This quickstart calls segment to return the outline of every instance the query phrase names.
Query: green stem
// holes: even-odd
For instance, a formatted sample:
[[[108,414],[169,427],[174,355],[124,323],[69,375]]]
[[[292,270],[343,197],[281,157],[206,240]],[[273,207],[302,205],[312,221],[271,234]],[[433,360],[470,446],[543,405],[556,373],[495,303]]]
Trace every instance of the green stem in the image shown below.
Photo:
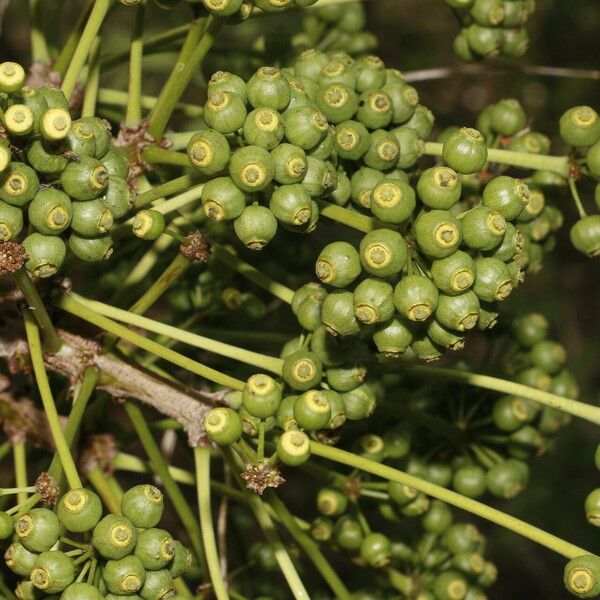
[[[585,218],[587,215],[577,188],[575,180],[569,176],[568,182],[571,194],[577,210],[581,219]]]
[[[130,342],[136,346],[148,352],[153,353],[160,357],[189,371],[218,384],[238,390],[243,390],[244,382],[206,366],[152,341],[105,317],[95,313],[87,307],[78,302],[68,294],[63,294],[56,303],[58,307],[104,330]]]
[[[69,100],[77,83],[78,78],[102,24],[110,7],[112,0],[95,0],[95,2],[72,57],[68,65],[61,87],[61,90]]]
[[[85,8],[80,12],[76,22],[69,36],[60,53],[56,59],[52,67],[53,70],[61,74],[65,73],[71,61],[76,49],[84,27],[92,7],[94,0],[88,0]]]
[[[94,312],[112,319],[162,335],[178,340],[192,346],[275,373],[281,376],[283,363],[281,359],[250,351],[187,331],[154,320],[132,312],[121,309],[71,293],[70,297]]]
[[[131,422],[148,457],[151,468],[160,478],[165,489],[184,527],[188,532],[191,544],[200,563],[204,563],[204,556],[201,543],[202,535],[197,521],[189,505],[179,487],[173,478],[164,457],[151,432],[141,410],[131,402],[126,402],[124,406]]]
[[[267,495],[267,502],[273,509],[278,516],[281,522],[295,541],[304,551],[313,564],[327,583],[334,594],[337,600],[350,600],[351,595],[338,575],[321,552],[317,543],[299,527],[296,521],[285,505],[277,495],[273,492],[269,491]]]
[[[115,497],[103,471],[100,467],[94,467],[94,468],[86,472],[85,475],[96,491],[111,514],[121,514],[120,503]]]
[[[541,170],[555,173],[567,179],[570,173],[570,165],[568,156],[556,156],[532,154],[492,148],[488,150],[488,161],[495,163],[508,165],[523,169]],[[427,142],[425,144],[424,154],[435,156],[442,156],[443,143]]]
[[[13,453],[15,476],[15,483],[18,488],[26,488],[28,485],[27,464],[26,453],[26,443],[24,439],[15,443],[13,447]],[[27,501],[28,495],[26,491],[19,491],[17,494],[17,504],[21,504]]]
[[[291,304],[294,295],[294,291],[281,284],[276,282],[253,266],[245,262],[233,253],[224,247],[213,243],[212,248],[212,252],[218,259],[237,272],[274,296],[289,304]]]
[[[175,194],[183,190],[186,190],[198,182],[198,176],[187,174],[162,184],[156,185],[151,189],[138,195],[135,199],[135,209],[139,208],[148,204],[151,202],[172,194]]]
[[[199,507],[200,524],[202,532],[203,545],[213,590],[217,600],[228,600],[228,595],[221,571],[214,531],[211,507],[210,486],[210,447],[194,447],[194,454],[196,473],[196,482]]]
[[[428,377],[460,382],[472,386],[492,390],[506,394],[524,397],[594,423],[600,425],[600,407],[594,406],[553,394],[521,384],[489,376],[445,368],[406,363],[402,364],[395,362],[394,369],[400,367],[411,373]]]
[[[26,333],[33,368],[37,384],[54,443],[69,485],[71,489],[83,487],[61,425],[50,387],[44,363],[43,352],[39,332],[39,328],[30,310],[26,309],[23,314]]]
[[[544,546],[570,559],[590,552],[568,542],[530,524],[484,504],[461,495],[457,493],[388,466],[337,448],[328,446],[311,440],[311,454],[361,470],[384,479],[406,485],[504,527]]]
[[[142,120],[142,107],[141,103],[142,91],[142,66],[144,45],[143,44],[143,35],[145,20],[145,11],[146,5],[143,3],[137,7],[132,35],[129,62],[129,78],[127,107],[125,120],[126,126],[134,126]]]
[[[96,107],[99,84],[100,73],[99,62],[99,58],[101,43],[101,37],[99,36],[95,39],[90,52],[88,75],[85,88],[81,117],[93,117],[96,113]]]
[[[42,332],[44,343],[44,350],[50,353],[56,353],[61,347],[63,343],[61,339],[57,334],[43,302],[36,288],[25,269],[21,268],[12,274],[16,283],[26,300],[28,307],[32,312]]]
[[[38,61],[44,63],[48,63],[50,59],[46,40],[40,26],[41,22],[40,7],[40,0],[29,0],[30,29],[31,53],[32,62]]]
[[[103,105],[127,107],[128,102],[128,93],[123,91],[105,88],[100,88],[98,94],[98,103]],[[179,102],[175,106],[176,109],[181,111],[183,115],[192,118],[198,118],[203,116],[203,108],[192,104]],[[140,98],[141,108],[147,110],[152,110],[156,104],[157,100],[155,96],[142,95]]]
[[[226,20],[211,15],[205,22],[198,21],[191,27],[180,54],[178,61],[160,95],[156,105],[151,113],[149,124],[149,134],[155,139],[161,139],[174,108],[211,47],[217,34]],[[196,43],[189,44],[190,38],[194,39],[199,37]],[[204,25],[200,35],[198,36],[198,29]]]
[[[334,204],[329,203],[323,200],[318,201],[320,212],[320,216],[326,217],[352,228],[367,233],[378,228],[383,227],[381,223],[374,219]]]
[[[185,167],[191,167],[191,164],[186,153],[171,151],[173,150],[168,150],[155,145],[150,145],[143,153],[144,160],[152,164],[157,164],[178,166]]]

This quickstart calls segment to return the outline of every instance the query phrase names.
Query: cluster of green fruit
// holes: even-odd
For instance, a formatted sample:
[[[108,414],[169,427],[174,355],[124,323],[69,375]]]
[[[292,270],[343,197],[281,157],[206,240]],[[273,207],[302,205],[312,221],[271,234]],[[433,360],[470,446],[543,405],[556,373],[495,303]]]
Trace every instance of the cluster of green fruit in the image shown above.
[[[185,573],[191,563],[191,553],[178,541],[174,540],[168,532],[156,527],[161,519],[164,507],[162,492],[152,485],[138,485],[126,491],[121,499],[121,515],[110,514],[102,517],[103,509],[100,497],[86,488],[72,489],[60,499],[56,512],[46,508],[35,508],[15,519],[8,512],[0,513],[1,538],[14,538],[4,555],[6,564],[16,575],[28,578],[18,583],[15,594],[19,600],[37,600],[41,598],[52,598],[64,600],[93,600],[127,598],[149,600],[162,600],[174,596],[173,580]],[[62,536],[64,531],[85,535],[81,543]],[[58,550],[59,545],[72,546],[74,550]]]
[[[59,271],[67,255],[67,246],[76,257],[88,261],[108,259],[112,251],[111,227],[114,219],[123,216],[132,206],[132,192],[127,182],[129,163],[111,144],[111,135],[106,122],[97,117],[85,117],[72,121],[67,99],[60,90],[48,84],[35,89],[25,85],[25,72],[21,65],[13,62],[0,63],[1,120],[2,130],[0,137],[0,241],[21,240],[28,257],[26,267],[35,277],[50,277]]]
[[[600,115],[590,106],[578,106],[565,111],[560,120],[560,134],[563,140],[573,148],[576,155],[580,157],[585,169],[584,173],[594,179],[596,183],[594,198],[596,208],[600,211],[600,183],[597,183],[600,178]],[[600,214],[587,215],[583,206],[578,206],[581,218],[571,227],[570,236],[573,246],[581,252],[592,257],[600,255]]]
[[[447,399],[434,384],[411,385],[396,376],[386,375],[387,397],[403,399],[401,408],[394,407],[391,402],[384,402],[380,408],[391,427],[382,437],[370,434],[360,439],[359,450],[366,452],[369,447],[386,448],[387,456],[392,463],[411,474],[471,498],[481,498],[486,492],[498,498],[510,499],[525,489],[529,475],[528,460],[546,453],[551,448],[554,436],[569,422],[564,413],[521,397],[507,394],[495,400],[490,394],[482,391],[471,392],[466,403],[464,387],[446,384],[444,391],[457,401]],[[578,394],[577,384],[565,365],[566,353],[562,345],[548,338],[549,324],[541,314],[530,313],[513,320],[509,344],[501,344],[507,371],[513,381],[576,400]],[[428,417],[420,418],[424,412]]]
[[[361,497],[359,509],[358,498],[350,500],[341,488],[329,487],[320,489],[316,498],[317,508],[322,515],[312,521],[310,531],[315,541],[352,556],[354,565],[384,570],[389,567],[388,576],[390,580],[398,579],[398,571],[411,582],[405,594],[423,600],[448,600],[452,599],[483,600],[487,598],[484,590],[495,582],[497,574],[496,565],[484,559],[485,539],[472,523],[455,523],[451,509],[443,502],[429,499],[412,488],[399,484],[389,484],[388,493],[392,504],[401,510],[406,519],[401,524],[393,509],[390,515],[390,504],[367,496]],[[370,509],[369,520],[379,519],[380,527],[385,528],[387,534],[371,531],[363,508]],[[357,482],[359,490],[362,482]]]
[[[512,57],[522,56],[528,48],[529,38],[527,31],[524,26],[535,9],[535,0],[444,0],[444,2],[456,12],[462,24],[463,28],[454,40],[454,51],[462,60],[473,61],[492,56],[502,55]]]

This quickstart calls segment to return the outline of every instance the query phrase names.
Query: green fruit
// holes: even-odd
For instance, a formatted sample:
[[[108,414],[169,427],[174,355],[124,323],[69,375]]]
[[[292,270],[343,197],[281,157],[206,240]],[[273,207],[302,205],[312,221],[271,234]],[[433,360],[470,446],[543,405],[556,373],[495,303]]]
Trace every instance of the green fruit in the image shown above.
[[[586,147],[594,145],[600,138],[600,117],[594,109],[588,106],[577,106],[568,110],[561,116],[559,124],[560,130],[560,134],[564,141],[571,145],[579,147]]]
[[[529,189],[523,181],[506,176],[498,176],[491,180],[484,188],[482,198],[482,204],[487,207],[500,213],[507,221],[516,219],[521,213],[529,201]]]
[[[377,229],[366,234],[361,240],[359,249],[360,255],[360,259],[364,269],[371,274],[380,277],[386,277],[397,274],[401,272],[406,262],[408,253],[407,246],[401,234],[396,231],[389,229]]]
[[[523,490],[527,483],[529,470],[525,463],[514,459],[509,459],[496,465],[489,470],[486,476],[486,481],[487,487],[491,494],[497,497],[508,499],[515,497]]]
[[[99,198],[91,200],[76,202],[72,204],[72,210],[71,229],[79,235],[91,237],[107,233],[112,228],[113,222],[113,216],[111,210],[108,208],[103,199]]]
[[[291,466],[297,466],[305,462],[310,457],[310,441],[307,435],[303,432],[295,430],[290,430],[283,433],[278,437],[276,446],[279,459],[285,464]]]
[[[522,130],[526,126],[527,120],[527,116],[519,101],[515,99],[504,99],[495,104],[491,112],[491,125],[494,130],[501,135],[506,136],[511,136]]]
[[[325,297],[321,306],[321,322],[332,335],[339,335],[344,336],[357,334],[360,330],[360,322],[355,318],[354,307],[354,301],[352,292],[341,290],[336,290]]]
[[[390,560],[391,545],[390,541],[387,537],[379,533],[369,533],[362,541],[360,549],[361,558],[367,562],[370,566],[378,568],[387,565]]]
[[[69,162],[68,158],[50,144],[45,143],[41,140],[35,139],[29,145],[26,152],[28,161],[30,165],[38,174],[42,174],[48,176],[57,176],[62,172]]]
[[[564,572],[564,583],[567,590],[571,593],[580,598],[589,598],[596,597],[600,592],[600,558],[594,555],[584,555],[586,554],[575,557],[566,564]]]
[[[217,444],[227,446],[237,441],[241,437],[242,431],[242,423],[238,413],[230,408],[224,407],[218,407],[210,410],[206,415],[204,419],[204,427],[208,438]]]
[[[368,278],[359,283],[354,292],[354,298],[355,314],[358,320],[368,325],[386,322],[394,315],[393,288],[389,283],[373,278]]]
[[[243,132],[245,139],[248,144],[260,146],[269,150],[274,149],[280,142],[284,135],[284,130],[282,118],[278,112],[270,108],[261,107],[256,109],[248,114],[243,126]]]
[[[100,161],[88,156],[82,156],[77,162],[71,161],[62,172],[60,178],[60,182],[63,189],[73,200],[91,200],[101,195],[107,189],[109,173],[107,169]]]
[[[511,275],[508,268],[504,262],[494,258],[479,258],[475,260],[476,275],[473,290],[480,300],[489,302],[505,300],[510,294],[513,288],[512,284]]]
[[[320,143],[329,129],[329,125],[325,116],[318,110],[313,107],[307,106],[302,106],[286,111],[283,121],[285,137],[288,142],[305,150],[310,150]]]
[[[366,208],[371,208],[371,202],[372,190],[380,183],[385,180],[385,175],[378,170],[367,167],[361,167],[351,176],[351,199],[359,206]]]
[[[108,151],[103,155],[101,161],[108,171],[110,176],[119,178],[123,180],[127,180],[129,172],[129,163],[127,159],[120,151],[113,147],[109,147]],[[110,178],[109,180],[109,189],[110,187]]]
[[[318,108],[330,123],[339,124],[352,118],[356,113],[358,106],[358,97],[354,90],[342,83],[333,83],[325,87],[320,88],[315,100]]]
[[[72,558],[59,551],[44,551],[37,557],[30,575],[30,579],[34,586],[45,593],[50,594],[61,592],[73,582],[75,575],[75,566]]]
[[[273,67],[260,67],[247,83],[246,88],[249,103],[255,108],[266,107],[279,111],[284,110],[289,104],[291,95],[289,83],[280,70]]]
[[[294,418],[300,427],[309,431],[321,429],[327,426],[331,418],[331,406],[328,397],[322,392],[318,390],[309,390],[296,399],[293,410]]]
[[[375,90],[368,90],[360,94],[358,101],[358,108],[356,114],[357,120],[362,123],[369,129],[380,129],[384,128],[390,124],[394,113],[394,109],[392,99],[388,94],[381,90],[373,89]]]
[[[326,372],[327,381],[330,387],[339,392],[348,392],[355,389],[363,383],[367,374],[367,370],[364,365],[348,363],[338,367],[329,367]]]
[[[108,590],[112,593],[119,596],[134,594],[140,590],[144,583],[146,575],[142,562],[136,556],[130,555],[118,560],[108,560],[103,569],[102,576]]]
[[[156,487],[148,484],[143,484],[132,487],[124,493],[121,499],[121,511],[124,517],[128,518],[135,527],[140,528],[150,528],[156,526],[160,520],[162,516],[164,508],[164,500],[162,492]]]
[[[404,125],[407,127],[415,130],[420,138],[425,139],[430,135],[434,125],[435,118],[431,110],[421,104],[417,105],[413,114],[409,120]]]
[[[19,235],[23,228],[23,213],[22,209],[16,206],[12,206],[0,200],[0,242],[8,241]]]
[[[0,91],[4,93],[13,93],[19,91],[25,83],[26,79],[25,71],[21,65],[15,62],[5,61],[0,64]]]
[[[6,564],[16,575],[29,577],[38,556],[38,554],[27,550],[20,542],[13,542],[7,549],[3,556]]]
[[[600,215],[597,214],[584,217],[577,221],[572,227],[570,231],[570,238],[571,242],[576,249],[590,257],[598,256],[600,253]]]
[[[416,205],[416,199],[414,189],[407,183],[400,180],[385,178],[372,189],[370,203],[370,207],[374,216],[380,220],[386,223],[400,224],[407,220],[412,215]]]
[[[409,275],[402,278],[396,286],[394,290],[394,303],[399,313],[403,316],[412,321],[423,321],[430,317],[437,308],[439,297],[439,293],[437,287],[428,277],[420,275]]]
[[[324,516],[333,517],[337,517],[345,513],[348,507],[348,498],[341,490],[331,487],[324,487],[326,488],[321,488],[317,494],[316,501],[317,510]]]
[[[243,0],[202,0],[202,3],[207,10],[210,13],[220,17],[226,17],[235,14],[241,7]]]
[[[0,200],[14,206],[21,207],[25,205],[33,199],[37,193],[39,188],[39,180],[35,171],[29,166],[23,163],[13,161],[9,163],[7,167],[2,174],[2,178],[0,182]]]
[[[54,142],[62,140],[66,137],[69,132],[71,124],[71,118],[68,109],[60,107],[54,107],[47,110],[40,116],[39,125],[40,132],[43,138],[49,141]]]
[[[51,510],[43,508],[35,508],[30,511],[15,521],[15,532],[20,543],[29,551],[38,553],[48,551],[57,541],[60,535],[60,524],[58,518]]]
[[[103,199],[105,204],[116,220],[126,215],[134,207],[134,192],[125,179],[118,176],[110,175],[107,189]]]
[[[246,98],[246,84],[242,78],[232,73],[225,71],[216,71],[210,78],[208,82],[208,93],[210,95],[216,92],[227,92],[234,93],[241,97],[245,104]]]
[[[435,209],[448,210],[457,203],[460,198],[462,189],[459,177],[453,169],[443,166],[437,166],[425,170],[420,176],[417,185],[417,193],[423,204],[430,208]]]
[[[465,331],[474,327],[477,323],[479,312],[479,301],[477,296],[474,292],[470,290],[461,294],[453,296],[442,294],[439,296],[438,305],[435,314],[436,318],[442,326],[455,331]]]
[[[168,570],[164,569],[163,570],[151,571],[147,571],[144,585],[139,594],[143,600],[163,600],[172,596],[174,591],[173,588],[173,579]]]
[[[547,320],[543,315],[535,313],[531,313],[514,320],[512,329],[514,335],[520,345],[527,347],[531,347],[546,338],[549,332],[549,324]]]
[[[306,189],[303,185],[296,183],[289,185],[283,185],[273,192],[269,201],[269,208],[277,220],[288,225],[292,225],[297,226],[304,225],[310,221],[312,214],[312,204],[310,196]]]
[[[316,275],[322,282],[338,288],[345,288],[355,280],[360,274],[362,269],[358,252],[349,242],[337,241],[329,244],[322,250],[317,259],[315,269]]]
[[[416,241],[420,249],[429,256],[435,258],[442,258],[450,255],[457,249],[462,239],[461,224],[447,211],[434,210],[427,212],[422,212],[415,222],[414,229]]]
[[[307,160],[307,170],[301,186],[308,195],[312,198],[326,197],[335,190],[337,183],[337,171],[330,161],[324,161],[308,155]]]
[[[180,541],[174,541],[175,552],[169,570],[173,579],[181,576],[192,566],[192,554]]]
[[[462,215],[461,219],[463,240],[468,247],[478,250],[491,250],[497,247],[502,242],[506,232],[506,221],[500,212],[491,209],[485,206],[479,206],[468,211]]]
[[[276,414],[282,398],[282,389],[280,384],[268,375],[259,373],[251,376],[247,381],[242,392],[242,404],[249,414],[260,419],[265,419]]]
[[[208,176],[218,173],[224,170],[229,162],[231,154],[229,143],[226,137],[221,133],[212,129],[206,129],[193,135],[187,145],[186,150],[189,159],[192,165],[201,173]]]
[[[399,169],[409,169],[415,165],[418,160],[422,155],[424,151],[424,143],[417,131],[410,127],[406,126],[402,126],[391,130],[400,145],[400,156],[397,165]]]
[[[166,226],[164,215],[159,211],[152,209],[138,211],[133,220],[132,227],[132,231],[136,237],[147,240],[156,240],[164,233]]]
[[[173,538],[167,531],[156,528],[149,528],[139,532],[135,549],[135,555],[141,562],[143,569],[150,571],[156,571],[165,567],[172,559],[175,553],[175,547]]]
[[[487,149],[485,143],[485,139],[481,133],[475,129],[465,128],[461,128],[450,136],[443,144],[442,155],[447,165],[459,173],[465,174],[476,173],[482,170],[487,160]]]
[[[260,191],[266,188],[273,178],[275,171],[272,157],[266,149],[260,146],[254,145],[250,145],[239,149],[233,152],[229,165],[229,174],[235,185],[241,190],[245,192],[253,192]]]
[[[92,544],[100,555],[107,559],[117,560],[131,553],[135,548],[138,536],[137,532],[131,521],[125,517],[111,514],[104,517],[95,527],[92,534]]]
[[[364,537],[361,524],[349,515],[345,515],[337,520],[334,530],[335,542],[343,549],[349,551],[358,551],[361,547]]]
[[[77,582],[72,584],[66,588],[60,597],[61,600],[103,600],[104,597],[96,587],[90,584]]]
[[[436,287],[443,293],[450,295],[462,293],[470,288],[474,283],[476,279],[476,262],[465,252],[459,250],[446,257],[432,261],[431,266],[431,278]]]
[[[478,498],[482,496],[486,490],[486,473],[483,468],[477,465],[466,465],[457,469],[453,475],[452,486],[458,493],[471,498]]]
[[[413,333],[405,323],[400,318],[392,318],[391,320],[383,324],[373,334],[373,340],[378,352],[391,357],[403,354],[410,345],[413,339]]]
[[[202,207],[206,216],[216,221],[228,220],[235,219],[241,215],[245,208],[247,198],[246,193],[237,186],[232,178],[228,177],[217,177],[207,182],[204,186],[201,193]]]
[[[222,134],[227,134],[234,133],[242,128],[246,118],[247,112],[244,100],[241,96],[236,93],[223,90],[219,90],[209,93],[208,99],[204,106],[204,111],[203,116],[206,123],[209,127]]]
[[[430,504],[429,508],[422,518],[421,522],[425,531],[439,535],[445,532],[452,523],[453,519],[452,511],[447,504],[438,500],[433,500]]]
[[[88,261],[92,261],[108,260],[112,254],[112,247],[113,243],[110,235],[99,236],[92,238],[83,237],[73,233],[69,238],[68,242],[69,248],[78,258]]]
[[[57,510],[58,518],[62,525],[69,531],[79,533],[89,531],[94,528],[99,521],[102,515],[102,504],[100,499],[97,494],[85,488],[71,489],[60,499]]]
[[[274,180],[281,184],[287,184],[300,183],[304,177],[308,168],[305,151],[301,148],[292,144],[282,143],[272,150],[271,155],[275,167]]]
[[[383,171],[393,168],[396,164],[398,160],[400,152],[400,146],[395,136],[391,133],[382,129],[377,129],[371,133],[369,140],[370,145],[363,157],[363,161],[368,167]]]

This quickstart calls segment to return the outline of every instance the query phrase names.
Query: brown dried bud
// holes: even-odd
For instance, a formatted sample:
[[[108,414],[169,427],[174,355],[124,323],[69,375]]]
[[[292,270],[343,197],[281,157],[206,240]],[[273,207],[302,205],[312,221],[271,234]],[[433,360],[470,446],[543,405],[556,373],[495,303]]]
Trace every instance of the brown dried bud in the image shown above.
[[[89,437],[87,441],[87,446],[82,455],[80,461],[80,468],[85,473],[99,467],[103,471],[108,474],[112,473],[112,461],[117,454],[118,450],[114,437],[110,434],[97,434]]]
[[[9,241],[0,243],[0,274],[8,274],[13,273],[22,267],[27,259],[27,254],[24,247],[20,243],[12,241]]]
[[[272,467],[264,465],[252,465],[248,464],[245,471],[240,475],[246,482],[246,487],[250,490],[261,495],[267,487],[276,488],[285,483],[285,479],[281,475],[280,471],[276,467]]]
[[[192,261],[206,263],[211,253],[211,249],[210,245],[200,230],[187,234],[188,244],[180,244],[180,250],[185,257]]]
[[[35,484],[37,493],[41,495],[44,502],[48,504],[55,504],[60,493],[60,489],[53,477],[46,472],[42,472],[36,480]]]

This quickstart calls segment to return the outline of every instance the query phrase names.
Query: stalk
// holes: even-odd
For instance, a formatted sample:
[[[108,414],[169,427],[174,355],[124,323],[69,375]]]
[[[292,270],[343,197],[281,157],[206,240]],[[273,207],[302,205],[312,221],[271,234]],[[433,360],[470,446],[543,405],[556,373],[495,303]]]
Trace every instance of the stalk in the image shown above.
[[[26,445],[24,439],[15,443],[13,447],[13,455],[15,475],[15,481],[16,487],[20,489],[28,486],[27,464],[26,455]],[[25,491],[19,491],[16,498],[17,504],[23,504],[27,499],[29,494]]]
[[[48,63],[50,58],[46,41],[40,27],[40,0],[29,0],[30,30],[31,54],[32,62],[38,61],[44,63]]]
[[[76,49],[84,27],[93,4],[94,0],[88,0],[87,5],[80,13],[78,18],[69,36],[60,53],[52,66],[53,70],[63,75],[66,71],[71,61]]]
[[[87,22],[66,71],[61,87],[61,90],[69,100],[77,83],[78,78],[88,56],[97,35],[110,7],[112,0],[96,0],[91,11]]]
[[[63,294],[56,303],[58,307],[104,330],[130,342],[140,348],[200,376],[223,386],[242,391],[245,382],[206,366],[158,344],[101,315],[97,314],[92,310],[78,302],[69,294]]]
[[[600,407],[590,405],[517,383],[489,376],[445,368],[405,363],[394,363],[395,367],[399,367],[413,373],[430,378],[437,378],[459,382],[476,387],[527,398],[591,422],[600,426]]]
[[[187,174],[172,180],[155,186],[151,189],[138,195],[135,199],[135,207],[136,209],[146,205],[153,201],[169,195],[177,193],[183,190],[187,190],[196,183],[198,178],[193,175]]]
[[[111,106],[127,106],[128,102],[128,93],[123,91],[105,88],[100,88],[98,94],[98,103]],[[200,118],[203,114],[203,107],[187,103],[178,102],[174,108],[181,111],[184,116],[195,118]],[[153,109],[158,99],[154,96],[142,95],[140,99],[141,108],[147,110]]]
[[[507,150],[490,148],[488,151],[488,161],[495,163],[513,166],[522,169],[527,169],[549,171],[568,179],[570,172],[569,158],[565,156],[538,155],[521,152],[516,152]],[[434,156],[442,156],[443,143],[425,142],[424,154]]]
[[[70,488],[72,489],[82,487],[81,481],[62,428],[52,394],[44,364],[43,352],[39,332],[39,328],[30,310],[26,309],[23,314],[26,334],[28,342],[33,369],[44,409],[47,417],[52,437]]]
[[[219,558],[215,538],[211,508],[210,485],[210,447],[194,447],[194,454],[196,473],[196,481],[201,531],[204,549],[213,590],[217,600],[228,600],[228,595],[221,571]]]
[[[143,152],[143,159],[152,164],[171,165],[191,168],[191,164],[186,153],[178,152],[161,148],[155,145],[150,146]]]
[[[85,475],[96,491],[101,498],[103,503],[112,514],[121,514],[120,505],[120,501],[114,496],[103,471],[100,467],[94,467],[94,468],[86,472]]]
[[[51,354],[56,353],[61,347],[63,343],[61,339],[56,332],[45,306],[36,288],[25,269],[22,268],[13,273],[15,281],[26,301],[29,309],[32,311],[40,329],[41,329],[44,341],[44,349]]]
[[[178,61],[160,95],[156,105],[150,115],[149,134],[156,139],[161,139],[174,108],[211,47],[217,34],[224,23],[224,19],[210,15],[206,21],[198,20],[189,30],[188,35],[180,53]],[[200,35],[198,36],[201,27],[203,28]]]
[[[81,113],[83,117],[90,117],[95,115],[96,111],[97,96],[99,87],[99,79],[100,75],[99,62],[99,58],[101,42],[101,38],[99,35],[93,43],[90,55],[88,73],[85,89],[83,104]]]
[[[192,546],[199,561],[204,562],[204,555],[201,542],[202,536],[198,523],[189,505],[170,472],[164,457],[151,432],[141,410],[131,402],[126,402],[124,407],[131,422],[148,457],[151,468],[160,479],[184,527],[188,532]]]
[[[212,253],[220,260],[228,266],[240,274],[279,299],[286,303],[291,304],[294,295],[294,291],[281,284],[276,282],[251,265],[245,262],[224,247],[213,243],[212,249]]]
[[[363,215],[334,204],[329,203],[323,200],[318,201],[320,212],[320,216],[326,217],[359,231],[367,233],[382,226],[376,219]],[[385,226],[390,228],[390,225]]]
[[[504,527],[554,551],[569,559],[585,554],[592,554],[579,547],[530,524],[480,502],[466,497],[460,494],[388,466],[365,458],[335,447],[328,446],[311,440],[311,454],[372,474],[382,478],[412,487],[424,493]]]
[[[341,600],[350,600],[351,595],[335,571],[321,552],[317,543],[299,527],[293,516],[278,496],[274,492],[268,491],[267,500],[291,536],[304,551],[306,555],[317,569],[334,594],[336,599]]]
[[[145,11],[146,5],[143,3],[136,8],[136,12],[131,42],[129,62],[129,79],[127,107],[125,121],[126,126],[134,126],[142,120],[142,108],[141,104],[142,88],[142,65],[144,45],[143,42],[143,35],[145,20]]]
[[[275,373],[281,376],[283,363],[281,359],[246,350],[229,344],[183,330],[170,325],[164,324],[136,313],[132,308],[128,311],[121,309],[71,293],[71,297],[82,305],[99,314],[146,330],[178,340],[192,346]]]

